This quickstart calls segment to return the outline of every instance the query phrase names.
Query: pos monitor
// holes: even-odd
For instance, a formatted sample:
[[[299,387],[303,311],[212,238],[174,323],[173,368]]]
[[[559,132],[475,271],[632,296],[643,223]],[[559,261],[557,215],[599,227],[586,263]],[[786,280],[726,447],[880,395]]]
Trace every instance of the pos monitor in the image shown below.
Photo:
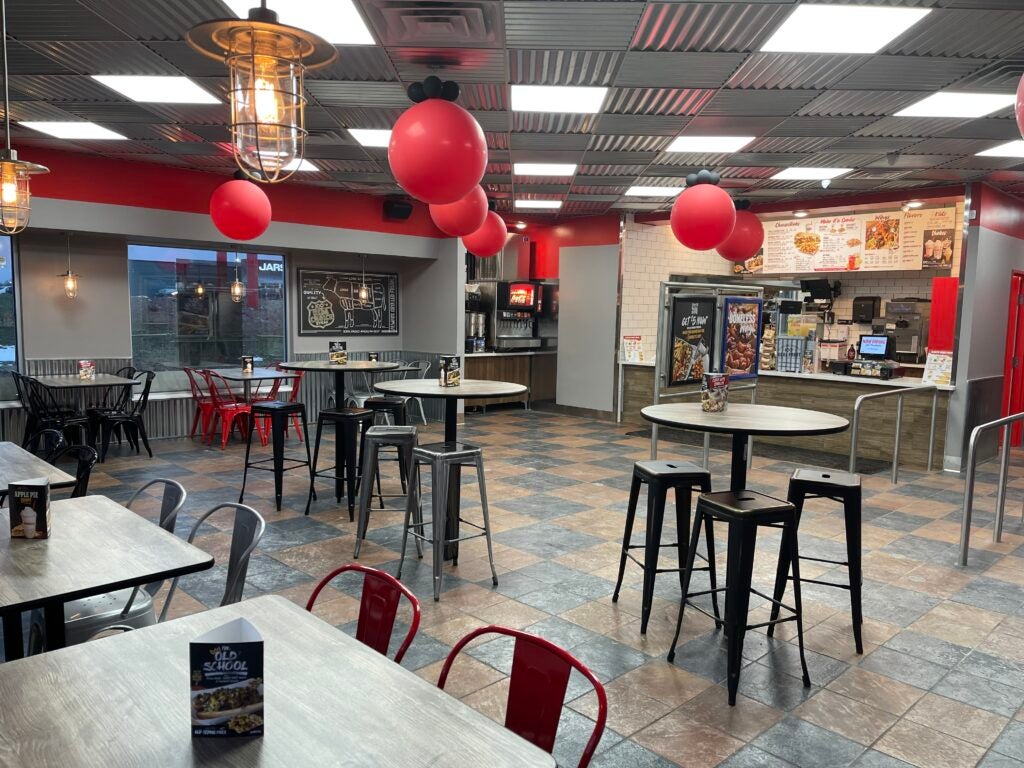
[[[858,349],[858,357],[867,360],[884,360],[889,357],[890,347],[890,337],[886,335],[862,335],[859,340]]]

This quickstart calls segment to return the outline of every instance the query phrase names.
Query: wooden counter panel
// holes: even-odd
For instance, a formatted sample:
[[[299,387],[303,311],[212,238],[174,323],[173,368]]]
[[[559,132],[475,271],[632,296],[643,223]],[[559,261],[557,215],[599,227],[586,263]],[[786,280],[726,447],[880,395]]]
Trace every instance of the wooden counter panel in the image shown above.
[[[465,357],[463,376],[469,379],[511,382],[524,385],[529,388],[531,384],[530,372],[532,356],[488,356],[484,357]],[[468,407],[485,406],[494,404],[523,402],[532,396],[529,392],[525,394],[495,398],[475,399],[466,403]]]
[[[531,356],[525,359],[531,360],[530,393],[531,402],[552,401],[556,400],[557,354]]]
[[[886,391],[875,385],[792,378],[760,377],[758,381],[757,403],[823,411],[852,419],[854,403],[859,395]],[[895,427],[896,397],[868,401],[862,408],[858,442],[858,457],[891,462]],[[900,465],[921,469],[926,467],[932,398],[932,393],[905,394],[904,401]],[[625,366],[624,373],[623,421],[640,426],[647,426],[640,414],[640,408],[652,403],[654,368]],[[756,447],[757,443],[772,443],[849,456],[850,431],[835,434],[812,437],[760,437],[755,440],[755,456],[759,453]],[[936,422],[935,457],[933,467],[941,466],[944,444],[949,392],[939,392]],[[749,392],[736,393],[737,402],[749,402]],[[683,399],[664,402],[694,402]]]

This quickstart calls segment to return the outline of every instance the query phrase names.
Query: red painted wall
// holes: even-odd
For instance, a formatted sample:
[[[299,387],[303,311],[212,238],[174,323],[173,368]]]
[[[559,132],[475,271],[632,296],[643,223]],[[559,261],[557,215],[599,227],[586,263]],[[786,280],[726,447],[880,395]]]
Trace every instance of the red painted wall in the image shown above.
[[[525,232],[536,244],[536,251],[530,275],[531,279],[557,279],[559,275],[559,254],[562,247],[618,244],[620,234],[620,219],[618,213],[570,220],[549,225],[529,224]]]
[[[86,202],[132,206],[196,213],[208,213],[209,198],[215,188],[229,178],[221,175],[154,164],[33,148],[22,151],[24,159],[47,166],[51,173],[32,178],[33,196]],[[274,221],[372,231],[394,234],[442,238],[446,236],[433,225],[426,205],[414,201],[412,216],[404,222],[386,221],[382,213],[382,198],[306,185],[292,181],[263,186],[272,204]]]
[[[1024,202],[984,183],[972,183],[971,188],[971,208],[977,211],[977,215],[970,223],[971,227],[980,226],[1020,239],[1024,239]]]

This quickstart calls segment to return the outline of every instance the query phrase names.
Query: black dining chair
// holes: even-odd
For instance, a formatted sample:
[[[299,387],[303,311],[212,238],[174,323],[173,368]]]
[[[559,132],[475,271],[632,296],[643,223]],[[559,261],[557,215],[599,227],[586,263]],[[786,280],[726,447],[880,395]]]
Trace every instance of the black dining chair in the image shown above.
[[[17,374],[15,380],[19,394],[28,412],[26,430],[22,446],[35,452],[37,445],[32,445],[31,439],[34,434],[43,429],[56,429],[63,432],[73,429],[79,430],[81,442],[88,442],[88,416],[75,409],[60,403],[52,391],[33,377]]]
[[[76,482],[69,498],[78,498],[87,495],[91,472],[97,461],[97,453],[94,448],[84,445],[72,445],[61,450],[50,462],[56,467],[62,459],[69,457],[77,462],[75,474]]]
[[[139,439],[145,447],[151,459],[153,455],[145,428],[144,417],[155,375],[155,371],[140,371],[133,378],[144,378],[144,387],[138,400],[132,400],[130,391],[123,406],[120,410],[103,413],[95,412],[94,418],[98,420],[98,424],[101,435],[100,462],[105,461],[112,433],[119,428],[123,428],[127,437],[139,453]]]

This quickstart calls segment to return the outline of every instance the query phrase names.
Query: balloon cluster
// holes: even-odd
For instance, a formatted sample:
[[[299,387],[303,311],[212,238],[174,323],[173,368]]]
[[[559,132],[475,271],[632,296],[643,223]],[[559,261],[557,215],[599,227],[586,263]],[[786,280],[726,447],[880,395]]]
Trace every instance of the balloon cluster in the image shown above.
[[[1024,76],[1018,84],[1016,95],[1015,113],[1018,129],[1024,139]]]
[[[765,235],[763,225],[756,215],[749,210],[750,201],[736,201],[736,221],[732,233],[720,244],[715,248],[719,255],[729,261],[736,262],[743,262],[752,257],[759,251],[763,243]]]
[[[702,169],[699,173],[689,174],[686,179],[687,187],[676,199],[671,209],[670,222],[673,233],[680,243],[694,250],[709,250],[715,248],[728,238],[736,223],[736,209],[729,195],[717,185],[720,180],[719,174]]]
[[[452,102],[456,101],[460,94],[460,87],[455,81],[443,81],[435,76],[429,76],[424,81],[411,83],[407,89],[408,98],[415,103],[419,103],[428,99],[440,98]]]

